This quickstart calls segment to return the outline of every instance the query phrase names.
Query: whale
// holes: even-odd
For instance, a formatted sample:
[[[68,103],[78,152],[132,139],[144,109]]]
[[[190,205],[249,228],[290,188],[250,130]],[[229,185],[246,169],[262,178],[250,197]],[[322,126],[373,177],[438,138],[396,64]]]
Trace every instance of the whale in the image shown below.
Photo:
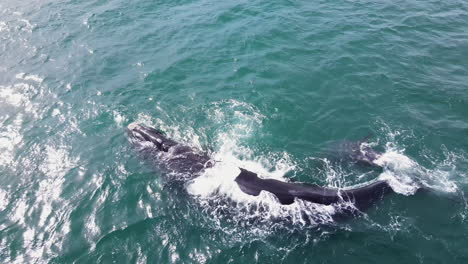
[[[338,160],[357,164],[363,167],[372,167],[379,168],[383,165],[377,162],[379,158],[384,154],[372,148],[369,142],[370,135],[369,135],[359,140],[345,140],[337,142],[325,148],[325,153],[330,156],[332,160]]]
[[[237,176],[235,180],[241,190],[249,195],[258,196],[261,191],[266,191],[275,195],[280,203],[284,205],[292,204],[297,199],[325,205],[330,205],[345,202],[351,202],[357,210],[364,211],[383,198],[387,194],[393,193],[393,190],[387,182],[383,180],[378,180],[352,187],[342,188],[330,188],[308,183],[292,182],[286,182],[274,179],[262,179],[255,173],[241,168],[241,173]]]
[[[132,123],[127,127],[128,137],[131,143],[136,147],[138,151],[145,159],[150,161],[161,171],[174,176],[170,180],[177,181],[187,181],[199,176],[204,169],[212,167],[214,164],[207,152],[203,152],[195,148],[177,142],[166,136],[164,132],[158,129],[140,124]]]
[[[356,209],[363,211],[367,209],[387,195],[394,192],[386,180],[376,180],[355,186],[342,188],[336,188],[326,187],[308,183],[294,182],[287,182],[274,179],[265,179],[260,177],[255,173],[243,168],[239,168],[241,173],[234,179],[240,190],[246,194],[253,196],[258,196],[263,191],[273,194],[281,204],[286,205],[292,204],[296,200],[302,200],[325,205],[329,205],[347,202],[352,203]],[[157,164],[159,168],[170,173],[175,173],[180,181],[187,181],[200,176],[205,169],[212,167],[215,163],[207,152],[200,151],[195,148],[179,143],[167,137],[163,131],[140,124],[131,123],[128,127],[129,140],[146,156],[149,156]],[[374,156],[364,155],[360,152],[356,156],[364,162],[370,162],[378,156],[377,151]],[[357,143],[352,146],[357,147]],[[367,150],[372,153],[371,149]]]

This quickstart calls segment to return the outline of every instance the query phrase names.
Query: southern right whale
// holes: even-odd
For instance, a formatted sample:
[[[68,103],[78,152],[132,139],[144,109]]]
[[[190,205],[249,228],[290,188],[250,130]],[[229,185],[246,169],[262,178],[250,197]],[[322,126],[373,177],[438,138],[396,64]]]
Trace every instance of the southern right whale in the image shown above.
[[[386,181],[378,180],[366,183],[355,187],[345,188],[333,188],[304,183],[294,182],[285,182],[273,179],[261,179],[256,173],[240,168],[241,173],[234,179],[241,191],[249,195],[255,196],[259,195],[261,191],[266,191],[276,196],[281,204],[287,205],[292,203],[297,199],[308,201],[319,204],[329,205],[343,202],[351,202],[358,210],[364,210],[376,202],[382,199],[385,195],[393,192],[391,187]],[[160,168],[170,172],[176,172],[181,177],[177,180],[186,181],[199,177],[205,169],[213,166],[214,162],[210,158],[208,154],[179,143],[169,138],[160,130],[142,125],[133,123],[128,126],[128,134],[132,143],[141,147],[140,150],[152,156]],[[363,159],[364,162],[373,162],[377,157],[376,155],[372,156],[364,155],[360,151],[356,151],[356,159]]]
[[[343,202],[352,202],[356,208],[362,211],[367,209],[376,202],[382,199],[385,195],[393,192],[393,190],[386,181],[378,180],[355,187],[347,188],[336,188],[324,187],[313,184],[295,182],[295,183],[281,181],[273,179],[265,179],[259,178],[257,174],[241,168],[241,172],[235,180],[242,191],[250,195],[258,196],[261,191],[266,191],[275,195],[281,204],[285,205],[292,204],[297,199],[305,200],[315,203],[327,205]]]

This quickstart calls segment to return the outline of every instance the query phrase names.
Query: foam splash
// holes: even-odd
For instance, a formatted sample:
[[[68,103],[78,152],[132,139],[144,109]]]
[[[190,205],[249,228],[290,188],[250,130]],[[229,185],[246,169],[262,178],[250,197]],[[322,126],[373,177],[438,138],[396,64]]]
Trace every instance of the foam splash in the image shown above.
[[[382,180],[386,180],[390,185],[395,192],[405,195],[411,195],[415,193],[420,187],[413,177],[411,175],[417,167],[416,163],[408,157],[400,153],[393,151],[388,151],[383,154],[375,163],[380,166],[384,167],[384,171],[380,174],[378,178]]]
[[[0,211],[3,211],[6,207],[8,204],[8,193],[5,191],[1,189],[0,190]]]
[[[214,167],[206,170],[203,175],[193,180],[186,185],[187,191],[198,199],[202,206],[213,208],[213,206],[219,209],[217,214],[211,214],[215,218],[220,218],[227,214],[237,223],[244,224],[247,222],[266,222],[273,223],[277,220],[283,220],[288,219],[294,224],[302,225],[332,222],[332,216],[335,212],[335,208],[331,206],[320,205],[305,201],[297,200],[292,205],[282,205],[274,195],[268,192],[263,191],[257,196],[252,196],[245,193],[241,190],[235,181],[240,172],[240,167],[245,168],[256,173],[261,177],[266,178],[273,178],[278,180],[287,181],[284,175],[295,168],[295,164],[289,163],[287,158],[277,160],[280,165],[273,169],[268,167],[260,160],[242,160],[228,152],[224,153],[217,153],[216,157],[223,160],[217,163]],[[225,203],[230,203],[229,208],[225,207]]]
[[[252,196],[242,192],[235,180],[240,172],[240,167],[256,173],[261,177],[284,181],[288,181],[284,174],[296,171],[296,164],[287,152],[271,153],[264,155],[255,155],[255,150],[250,147],[243,146],[241,142],[247,141],[261,126],[263,116],[251,105],[233,100],[212,104],[213,108],[207,111],[215,122],[223,124],[217,132],[215,140],[218,144],[218,148],[213,154],[213,158],[216,162],[213,167],[205,170],[201,176],[194,179],[186,184],[187,191],[196,198],[203,208],[215,219],[221,219],[228,214],[230,221],[245,227],[246,223],[258,234],[261,230],[257,230],[252,223],[261,223],[271,225],[276,222],[288,219],[290,223],[301,225],[311,225],[333,221],[332,216],[335,212],[335,207],[316,204],[307,201],[297,200],[292,205],[282,205],[272,193],[262,191],[259,196]]]
[[[379,179],[388,181],[393,190],[398,193],[405,195],[413,195],[419,188],[424,187],[439,191],[452,193],[457,191],[457,186],[454,182],[450,180],[450,173],[455,166],[455,161],[453,160],[443,162],[452,165],[444,168],[437,166],[433,169],[425,168],[409,157],[403,154],[404,149],[398,149],[393,142],[388,142],[386,145],[386,151],[375,163],[384,168],[384,171],[379,175]]]
[[[15,118],[12,124],[6,125],[0,132],[0,151],[3,153],[0,156],[0,166],[7,166],[14,162],[15,148],[21,143],[23,139],[22,135],[20,131],[23,121],[23,116],[20,112]]]

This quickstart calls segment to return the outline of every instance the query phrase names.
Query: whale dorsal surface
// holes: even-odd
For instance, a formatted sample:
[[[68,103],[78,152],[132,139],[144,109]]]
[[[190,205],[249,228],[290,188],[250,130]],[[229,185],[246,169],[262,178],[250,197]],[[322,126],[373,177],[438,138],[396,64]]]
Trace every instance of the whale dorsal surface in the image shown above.
[[[254,173],[241,168],[241,172],[235,180],[242,191],[248,194],[256,196],[260,194],[261,191],[266,191],[275,195],[282,204],[289,204],[293,203],[295,198],[297,198],[321,204],[331,204],[339,201],[338,190],[324,187],[320,187],[316,185],[299,183],[293,183],[285,182],[273,179],[261,179]]]
[[[235,180],[239,187],[244,193],[255,196],[259,195],[261,191],[266,191],[272,193],[277,197],[281,204],[287,205],[293,203],[295,199],[301,199],[315,203],[328,205],[344,201],[352,201],[358,209],[365,209],[373,203],[381,199],[386,194],[393,191],[386,181],[377,181],[354,188],[343,188],[343,189],[324,187],[310,184],[285,182],[273,179],[265,179],[259,178],[257,174],[241,168],[241,172]]]
[[[211,166],[209,155],[205,152],[198,151],[192,147],[178,143],[165,135],[161,130],[139,124],[132,123],[128,127],[128,133],[130,141],[137,146],[143,156],[148,157],[153,161],[157,168],[166,172],[175,173],[176,177],[172,178],[175,180],[185,181],[199,176],[204,169]]]

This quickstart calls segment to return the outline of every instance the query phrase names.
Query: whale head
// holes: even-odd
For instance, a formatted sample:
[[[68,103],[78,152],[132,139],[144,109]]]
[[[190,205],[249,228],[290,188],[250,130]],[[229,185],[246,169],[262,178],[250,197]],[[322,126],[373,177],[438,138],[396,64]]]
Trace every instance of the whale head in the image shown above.
[[[177,144],[176,142],[166,137],[164,133],[160,130],[135,123],[132,123],[127,126],[129,138],[132,143],[145,146],[156,148],[157,150],[167,152],[169,148]]]
[[[181,144],[167,137],[161,130],[136,123],[131,123],[127,128],[128,139],[133,144],[144,159],[152,162],[158,170],[167,172],[168,179],[175,181],[180,181],[184,182],[199,176],[201,171],[208,167],[212,167],[214,163],[210,162],[210,158],[208,154],[204,152],[196,150],[188,145]]]

